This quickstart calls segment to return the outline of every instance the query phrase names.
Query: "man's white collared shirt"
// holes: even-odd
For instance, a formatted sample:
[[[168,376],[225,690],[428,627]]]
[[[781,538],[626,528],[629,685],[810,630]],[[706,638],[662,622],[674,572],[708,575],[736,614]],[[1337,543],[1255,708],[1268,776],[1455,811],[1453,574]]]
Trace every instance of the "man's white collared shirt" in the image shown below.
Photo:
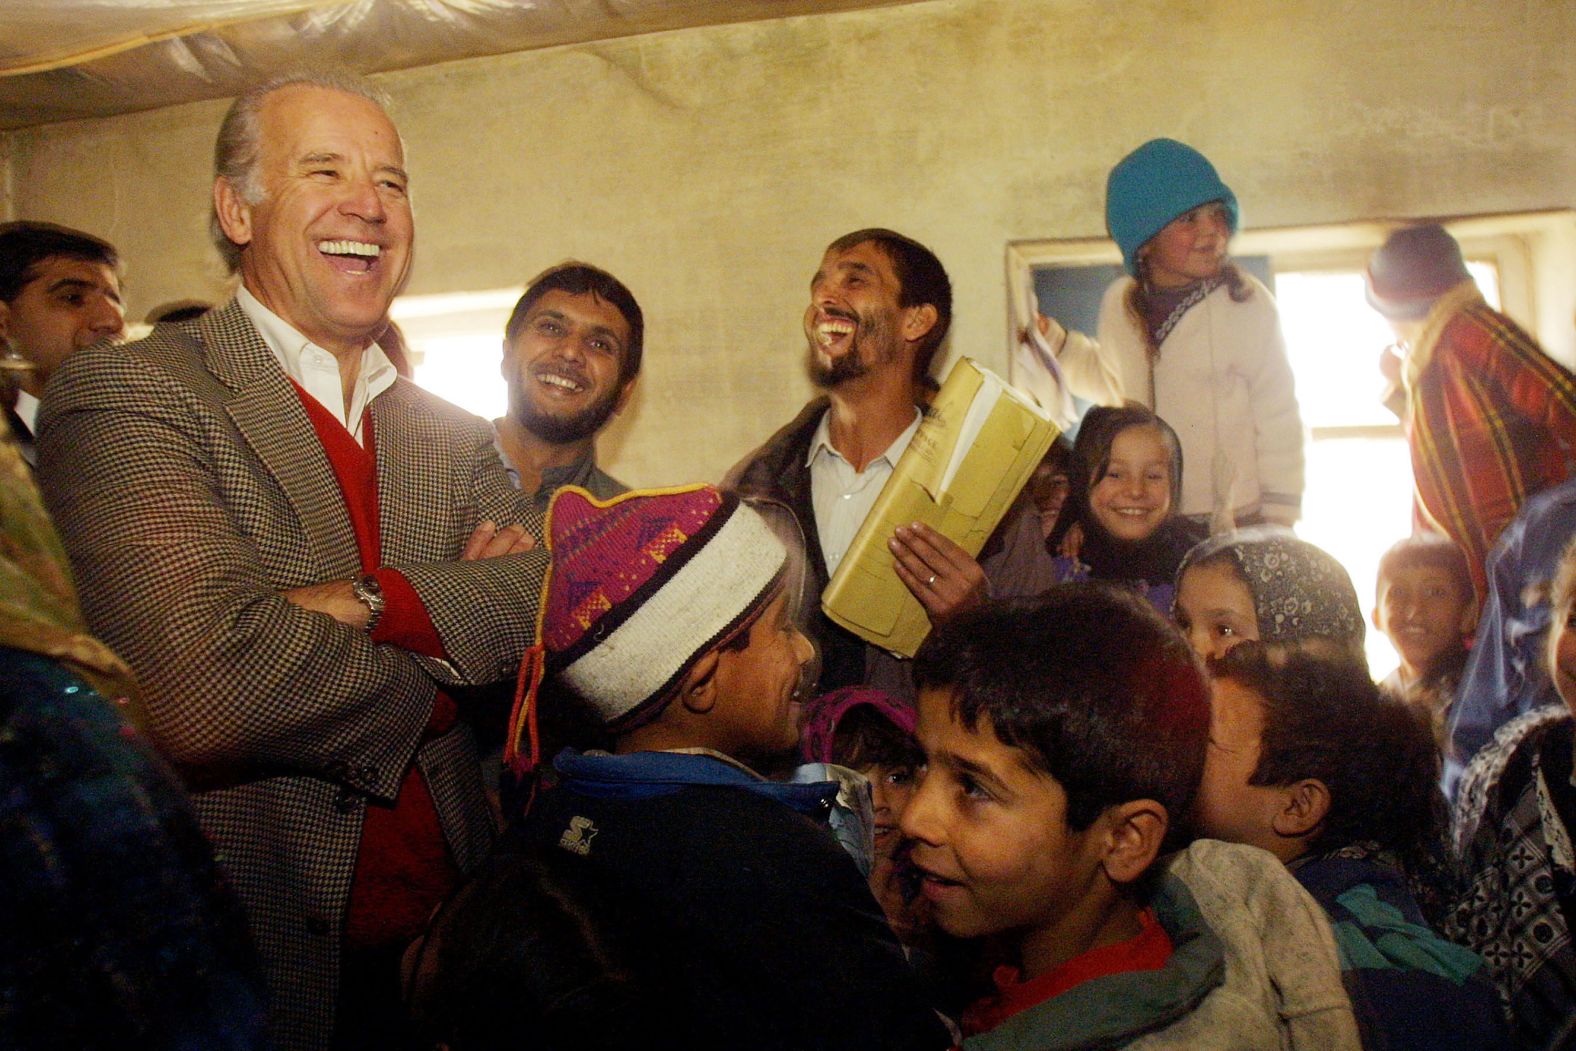
[[[37,429],[37,416],[39,411],[40,403],[38,399],[24,390],[18,389],[17,394],[17,402],[13,410],[31,434],[36,435]]]
[[[812,504],[817,532],[829,576],[835,573],[859,528],[863,523],[895,465],[917,432],[922,416],[916,408],[914,421],[877,457],[860,472],[832,446],[829,428],[829,412],[823,415],[810,443],[806,461],[810,470]]]
[[[338,361],[333,354],[313,343],[265,306],[243,286],[237,291],[237,301],[277,360],[285,373],[326,409],[364,446],[362,419],[366,407],[371,400],[392,386],[397,377],[396,369],[375,341],[364,350],[347,412]]]

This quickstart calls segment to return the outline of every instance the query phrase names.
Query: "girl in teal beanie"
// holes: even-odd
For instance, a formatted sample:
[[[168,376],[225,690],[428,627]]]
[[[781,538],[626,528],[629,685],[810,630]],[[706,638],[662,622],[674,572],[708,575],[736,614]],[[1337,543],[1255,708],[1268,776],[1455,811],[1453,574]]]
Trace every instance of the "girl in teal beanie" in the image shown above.
[[[1103,295],[1097,342],[1043,318],[1040,328],[1058,355],[1071,393],[1102,404],[1143,403],[1170,422],[1178,433],[1188,470],[1183,479],[1179,510],[1201,534],[1264,522],[1289,525],[1299,517],[1304,470],[1302,426],[1275,302],[1266,287],[1230,261],[1226,248],[1240,221],[1239,201],[1207,158],[1182,142],[1160,137],[1143,144],[1116,164],[1107,180],[1106,220],[1127,270]]]

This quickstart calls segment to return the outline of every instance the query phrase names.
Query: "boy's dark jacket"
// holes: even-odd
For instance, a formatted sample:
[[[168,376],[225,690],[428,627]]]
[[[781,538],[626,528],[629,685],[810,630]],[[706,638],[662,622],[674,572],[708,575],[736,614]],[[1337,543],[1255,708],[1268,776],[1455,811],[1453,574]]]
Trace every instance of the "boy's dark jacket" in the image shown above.
[[[1496,992],[1480,957],[1429,930],[1402,873],[1388,866],[1358,857],[1322,856],[1294,866],[1293,873],[1329,914],[1340,953],[1344,979],[1362,1032],[1365,1051],[1510,1051],[1512,1046]]]
[[[682,1001],[675,1012],[686,1024],[687,1047],[796,1051],[947,1048],[951,1038],[927,1002],[862,875],[825,826],[838,787],[834,783],[784,784],[764,781],[711,755],[662,752],[609,756],[563,752],[553,762],[557,784],[544,786],[530,812],[509,835],[512,847],[534,850],[563,850],[579,855],[598,880],[628,899],[625,913],[642,918],[635,940],[646,945]]]

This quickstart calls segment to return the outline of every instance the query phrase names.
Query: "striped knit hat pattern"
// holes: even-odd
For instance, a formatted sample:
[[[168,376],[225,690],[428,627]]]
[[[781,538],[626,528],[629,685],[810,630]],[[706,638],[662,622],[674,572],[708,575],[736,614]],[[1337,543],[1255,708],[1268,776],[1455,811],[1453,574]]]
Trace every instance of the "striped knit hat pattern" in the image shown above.
[[[701,657],[745,627],[775,589],[787,561],[787,550],[760,515],[733,496],[706,484],[675,489],[631,491],[602,504],[581,488],[567,487],[557,493],[549,511],[547,534],[552,559],[539,636],[546,650],[546,671],[588,702],[606,726],[622,731],[659,715],[657,704]]]

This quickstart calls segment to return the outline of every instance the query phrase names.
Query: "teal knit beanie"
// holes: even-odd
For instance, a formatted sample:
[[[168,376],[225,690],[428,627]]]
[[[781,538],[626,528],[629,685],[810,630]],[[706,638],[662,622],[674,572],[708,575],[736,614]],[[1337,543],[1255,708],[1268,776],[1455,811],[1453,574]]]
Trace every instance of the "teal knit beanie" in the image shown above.
[[[1137,276],[1136,252],[1170,222],[1194,208],[1213,201],[1221,201],[1227,213],[1230,230],[1234,235],[1241,221],[1236,195],[1222,182],[1211,162],[1195,149],[1173,139],[1159,138],[1148,141],[1123,158],[1111,171],[1107,181],[1106,214],[1108,232],[1122,252],[1124,266],[1130,275]]]

